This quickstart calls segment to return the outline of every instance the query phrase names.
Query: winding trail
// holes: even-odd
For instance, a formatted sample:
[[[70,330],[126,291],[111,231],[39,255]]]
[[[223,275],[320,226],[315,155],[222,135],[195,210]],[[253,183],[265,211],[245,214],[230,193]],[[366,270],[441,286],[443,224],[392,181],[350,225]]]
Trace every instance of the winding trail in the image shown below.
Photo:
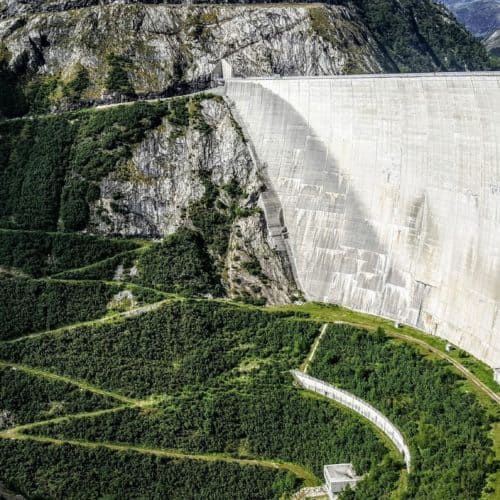
[[[26,440],[57,445],[64,444],[95,449],[104,448],[119,452],[130,452],[178,459],[233,463],[243,466],[247,465],[287,471],[304,481],[305,486],[318,486],[319,480],[309,469],[297,464],[267,459],[249,458],[240,458],[222,453],[191,453],[176,449],[169,449],[119,443],[56,438],[45,435],[27,434],[25,432],[35,428],[42,428],[51,424],[58,424],[78,419],[94,418],[106,414],[123,411],[128,408],[140,408],[153,407],[168,397],[153,396],[142,400],[128,397],[118,393],[101,388],[87,382],[18,363],[0,360],[0,367],[18,370],[30,375],[66,383],[98,395],[112,399],[120,403],[114,407],[95,411],[76,413],[20,425],[0,432],[0,439]],[[13,343],[32,338],[69,332],[77,328],[119,321],[156,310],[166,303],[185,300],[181,297],[164,294],[166,298],[163,300],[99,318],[50,330],[33,333],[1,342],[2,343]],[[391,331],[386,333],[394,338],[418,345],[450,363],[472,383],[499,405],[500,397],[458,361],[425,341],[405,334]],[[322,324],[319,333],[312,344],[309,352],[300,368],[301,372],[306,375],[315,358],[317,351],[331,324],[340,323],[366,328],[368,326],[351,321],[327,321]],[[62,279],[66,283],[74,280]]]
[[[48,379],[66,383],[87,391],[131,405],[139,405],[142,401],[124,396],[120,394],[97,387],[87,382],[73,379],[69,377],[46,371],[38,368],[34,368],[24,365],[16,363],[0,360],[0,367],[9,368],[16,370],[35,376]]]
[[[495,402],[500,405],[500,396],[491,389],[478,378],[463,365],[445,353],[422,340],[403,334],[391,332],[390,335],[394,337],[408,342],[415,343],[429,350],[450,363],[472,383],[475,385],[487,395]]]
[[[313,361],[315,357],[318,348],[327,330],[329,323],[325,323],[321,328],[320,333],[314,342],[309,353],[301,367],[302,372],[307,374],[310,365]]]
[[[298,465],[291,463],[260,459],[250,459],[238,458],[223,454],[204,454],[188,453],[177,450],[157,448],[102,442],[97,442],[69,439],[59,439],[46,436],[28,435],[16,432],[12,428],[9,433],[6,432],[0,433],[0,438],[6,438],[22,440],[28,440],[37,442],[61,445],[65,444],[89,448],[104,448],[116,451],[127,452],[133,452],[171,458],[212,462],[219,462],[233,463],[243,465],[248,465],[281,470],[285,470],[292,473],[301,479],[307,484],[317,484],[318,481],[315,475],[308,470]]]
[[[29,339],[49,335],[61,334],[82,327],[97,325],[115,322],[125,318],[135,317],[158,309],[165,304],[170,302],[183,300],[182,298],[176,297],[173,297],[157,302],[140,306],[129,310],[108,315],[103,317],[69,325],[50,330],[41,331],[21,336],[6,340],[0,342],[6,344],[15,343]]]

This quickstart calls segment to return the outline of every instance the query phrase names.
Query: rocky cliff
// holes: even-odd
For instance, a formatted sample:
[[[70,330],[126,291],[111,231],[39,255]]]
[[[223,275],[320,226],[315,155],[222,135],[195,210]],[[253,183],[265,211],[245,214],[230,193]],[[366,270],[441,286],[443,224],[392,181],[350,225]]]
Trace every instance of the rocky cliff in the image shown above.
[[[485,41],[485,44],[488,50],[493,56],[500,57],[500,29],[498,29],[490,35]]]
[[[263,300],[269,303],[285,303],[300,297],[293,279],[286,254],[272,249],[268,242],[266,221],[258,205],[260,194],[265,188],[258,170],[250,155],[245,138],[227,106],[219,96],[191,101],[190,107],[199,106],[199,116],[180,131],[167,116],[159,127],[149,132],[143,141],[136,145],[131,158],[118,164],[112,172],[99,182],[100,197],[93,203],[88,229],[95,233],[152,238],[162,238],[173,233],[180,227],[193,227],[199,231],[205,224],[198,221],[205,211],[219,213],[227,218],[216,230],[227,235],[227,242],[221,246],[225,251],[212,250],[212,255],[222,274],[222,279],[229,297]]]
[[[178,266],[195,261],[210,270],[210,284],[202,291],[259,302],[284,303],[298,297],[285,252],[270,246],[267,236],[268,230],[259,201],[265,188],[259,168],[253,160],[242,132],[222,98],[215,95],[198,94],[190,97],[179,97],[160,102],[136,103],[94,110],[1,122],[0,128],[0,227],[49,231],[80,232],[157,240],[169,236],[165,245],[148,245],[152,252],[147,259],[147,273],[153,278],[170,264],[175,240],[185,247],[184,261]],[[133,278],[137,271],[133,260],[127,258],[118,274],[121,279]]]
[[[16,89],[28,99],[19,103],[18,115],[26,108],[36,112],[63,103],[97,98],[105,94],[147,94],[156,93],[177,94],[208,85],[211,73],[222,58],[232,65],[235,76],[280,75],[319,75],[392,71],[426,71],[444,69],[480,69],[488,64],[484,50],[449,16],[448,12],[429,1],[363,0],[342,1],[332,5],[287,4],[282,6],[261,4],[243,5],[166,5],[161,2],[106,1],[49,1],[27,2],[11,0],[0,2],[0,82],[15,99]]]

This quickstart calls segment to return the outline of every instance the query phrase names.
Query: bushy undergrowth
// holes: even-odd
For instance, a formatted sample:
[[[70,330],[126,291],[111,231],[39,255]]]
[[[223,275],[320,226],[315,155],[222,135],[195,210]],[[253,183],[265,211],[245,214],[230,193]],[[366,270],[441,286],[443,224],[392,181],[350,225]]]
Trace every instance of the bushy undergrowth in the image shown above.
[[[159,126],[168,108],[166,104],[137,103],[129,106],[123,106],[97,111],[89,111],[21,120],[13,126],[7,122],[0,125],[0,219],[4,225],[25,229],[56,230],[59,220],[66,231],[74,231],[84,229],[89,219],[89,203],[99,198],[98,181],[111,172],[118,164],[131,156],[134,146],[144,138],[146,132]]]
[[[87,391],[83,391],[78,387],[63,382],[40,377],[35,375],[31,375],[11,367],[0,367],[0,399],[1,403],[0,410],[8,412],[13,425],[18,425],[53,418],[62,415],[108,408],[115,406],[115,401]]]
[[[41,366],[77,378],[83,378],[99,386],[123,392],[124,394],[141,397],[153,394],[171,394],[188,385],[194,387],[216,382],[247,358],[254,356],[266,358],[273,357],[285,370],[299,365],[318,329],[317,324],[301,321],[284,321],[282,314],[269,314],[261,311],[226,305],[210,301],[185,300],[164,305],[159,309],[146,315],[129,318],[125,321],[77,328],[66,334],[38,337],[0,346],[0,358],[22,362],[34,366]],[[114,357],[119,363],[109,363]]]
[[[21,441],[0,440],[0,467],[2,478],[10,488],[30,498],[66,498],[75,499],[118,498],[136,498],[185,500],[199,498],[229,500],[279,499],[288,489],[287,473],[275,469],[216,461],[183,460],[131,452],[119,452],[102,448],[90,448],[65,445],[53,445]],[[300,487],[300,483],[296,484],[292,476],[292,486]]]
[[[116,293],[122,288],[118,285],[110,285],[99,282],[84,282],[66,283],[58,281],[5,278],[0,278],[0,339],[10,339],[31,332],[53,329],[57,327],[88,320],[103,316],[107,310],[107,304]]]
[[[22,231],[0,230],[0,266],[15,268],[36,277],[53,274],[74,268],[85,266],[123,252],[140,247],[138,243],[131,241],[75,234],[57,233],[47,233],[39,231]]]
[[[387,450],[375,433],[356,417],[319,398],[307,394],[294,387],[288,370],[300,365],[321,325],[282,314],[270,314],[258,309],[221,304],[213,301],[186,300],[165,305],[159,310],[120,323],[73,329],[70,335],[49,336],[23,340],[0,348],[0,356],[86,380],[103,387],[136,397],[162,393],[167,399],[157,407],[146,410],[129,409],[91,419],[82,419],[36,428],[28,432],[68,439],[126,443],[157,448],[175,448],[192,453],[223,453],[242,458],[248,457],[295,462],[310,469],[320,477],[324,463],[352,461],[360,473],[371,473],[372,488],[388,493],[393,489],[399,476],[400,464],[393,464],[387,455]]]
[[[204,294],[221,295],[223,290],[202,236],[198,232],[183,228],[166,238],[163,242],[152,247],[142,254],[138,260],[138,277],[134,280],[140,284],[153,287],[168,292],[173,292],[188,295],[197,295]]]
[[[73,280],[109,280],[114,279],[118,269],[128,270],[133,267],[142,249],[125,251],[99,261],[80,268],[67,270],[53,275],[54,278]]]
[[[193,453],[226,453],[240,457],[278,459],[304,465],[321,478],[323,464],[352,462],[359,473],[365,473],[382,461],[388,451],[372,429],[348,412],[339,409],[328,401],[306,395],[293,386],[290,374],[279,373],[271,361],[253,360],[253,367],[250,361],[247,369],[236,375],[236,380],[207,390],[185,391],[175,398],[169,399],[159,407],[146,413],[134,409],[130,409],[92,419],[81,420],[35,428],[32,432],[64,439],[77,439],[129,443],[157,448],[176,448]],[[388,492],[394,488],[394,482],[388,484]]]
[[[451,22],[443,7],[429,0],[354,0],[355,4],[359,7],[362,17],[393,65],[392,70],[396,69],[402,72],[427,72],[437,68],[443,71],[488,69],[491,65],[484,46],[458,23]]]
[[[460,379],[444,361],[428,361],[409,346],[397,345],[381,332],[374,334],[348,326],[331,326],[318,351],[312,369],[312,375],[342,386],[368,401],[384,413],[406,434],[412,453],[412,472],[409,477],[409,488],[406,498],[417,499],[434,499],[453,498],[458,499],[479,498],[487,476],[492,470],[492,443],[487,434],[490,426],[490,418],[473,394],[463,391]],[[345,498],[366,498],[366,490],[359,488]]]

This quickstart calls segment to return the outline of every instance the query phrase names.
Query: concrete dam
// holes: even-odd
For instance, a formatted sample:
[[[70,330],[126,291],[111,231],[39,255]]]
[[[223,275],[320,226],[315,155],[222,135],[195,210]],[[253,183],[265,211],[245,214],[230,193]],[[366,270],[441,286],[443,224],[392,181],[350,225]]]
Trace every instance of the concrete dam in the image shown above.
[[[346,77],[232,78],[226,79],[226,95],[249,140],[267,179],[270,192],[280,206],[280,218],[296,280],[308,299],[340,304],[350,308],[393,319],[446,339],[494,367],[500,367],[500,72],[493,73],[389,75]]]

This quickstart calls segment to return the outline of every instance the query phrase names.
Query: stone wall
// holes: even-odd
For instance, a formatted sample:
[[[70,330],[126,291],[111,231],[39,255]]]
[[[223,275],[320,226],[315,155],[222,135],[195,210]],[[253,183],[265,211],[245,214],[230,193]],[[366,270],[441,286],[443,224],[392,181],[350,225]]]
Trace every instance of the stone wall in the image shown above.
[[[325,396],[347,407],[366,418],[375,425],[391,440],[403,457],[408,471],[410,470],[411,462],[411,457],[409,448],[405,441],[403,436],[394,424],[386,417],[372,406],[356,396],[350,393],[325,382],[310,376],[298,370],[293,370],[292,373],[294,377],[304,388]]]

